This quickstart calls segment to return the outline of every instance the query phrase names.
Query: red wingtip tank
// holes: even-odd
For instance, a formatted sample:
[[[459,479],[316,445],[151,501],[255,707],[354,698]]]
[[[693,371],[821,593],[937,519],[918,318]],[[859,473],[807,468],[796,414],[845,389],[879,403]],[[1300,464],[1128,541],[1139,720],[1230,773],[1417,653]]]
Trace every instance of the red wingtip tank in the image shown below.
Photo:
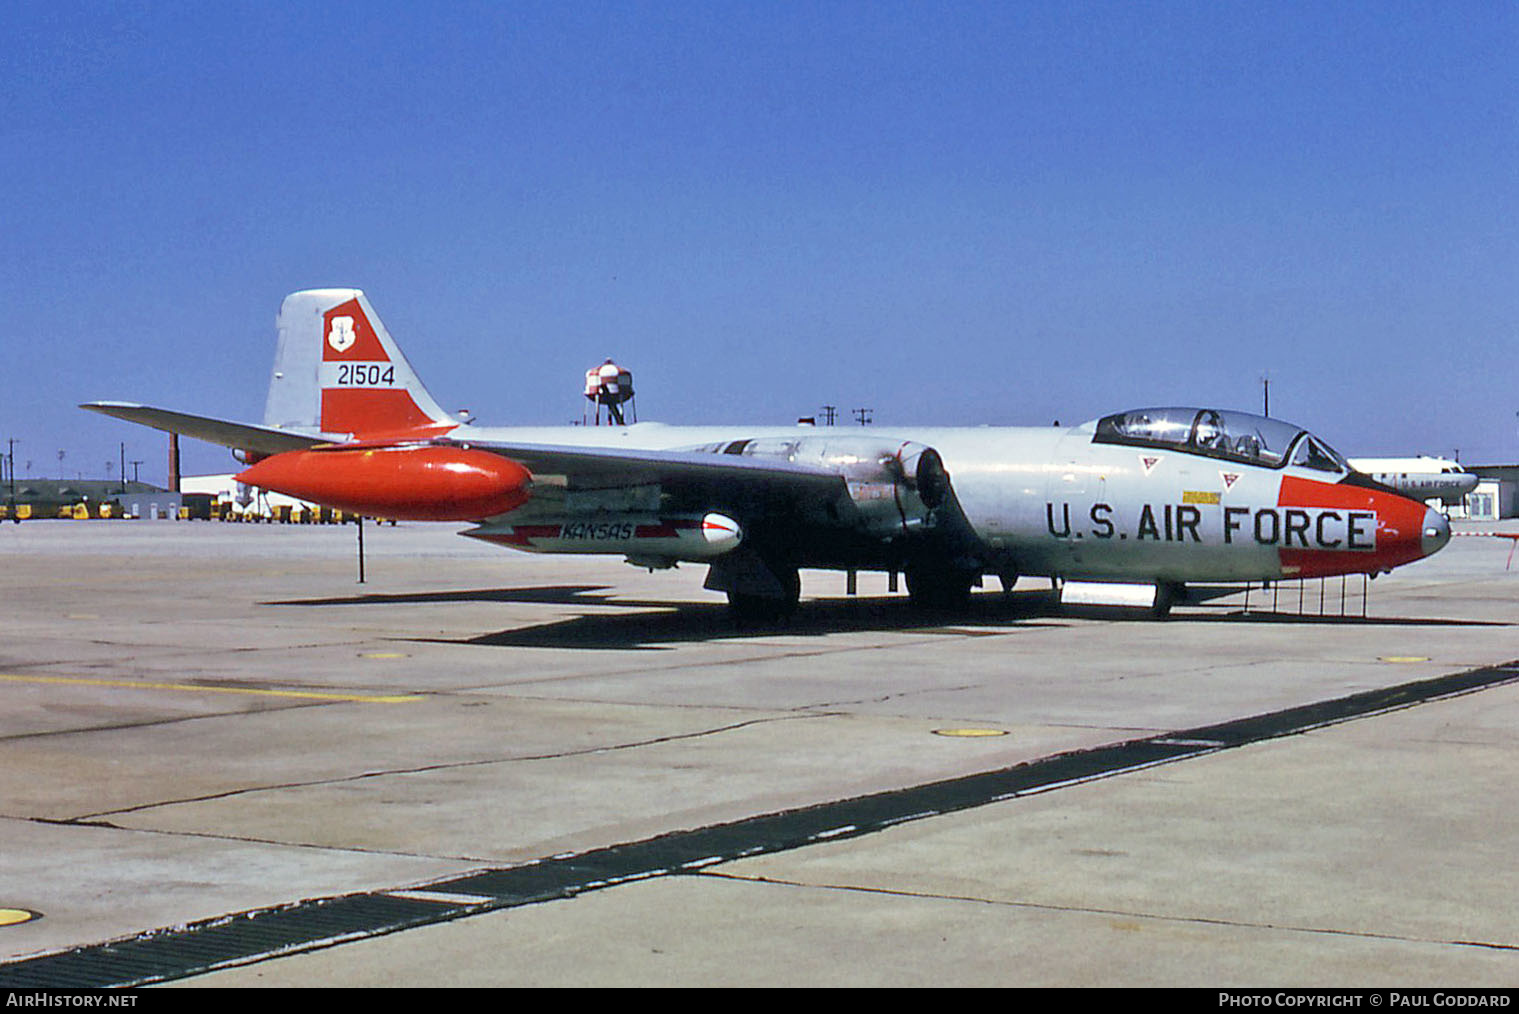
[[[523,466],[507,458],[484,451],[448,446],[402,446],[398,447],[336,447],[284,452],[262,459],[235,477],[240,482],[348,512],[397,520],[476,521],[506,513],[528,501],[531,475]]]

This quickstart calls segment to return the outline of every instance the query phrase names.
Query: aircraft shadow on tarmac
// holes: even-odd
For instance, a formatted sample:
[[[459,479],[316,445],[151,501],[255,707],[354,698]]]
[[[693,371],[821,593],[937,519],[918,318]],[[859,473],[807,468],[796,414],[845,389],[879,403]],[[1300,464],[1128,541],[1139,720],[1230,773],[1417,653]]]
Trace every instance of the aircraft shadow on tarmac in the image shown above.
[[[614,597],[611,586],[556,585],[535,587],[360,595],[263,603],[287,606],[372,606],[495,602],[590,607],[583,615],[462,638],[413,638],[409,640],[497,647],[542,647],[584,649],[663,649],[674,644],[777,635],[814,636],[863,631],[913,631],[971,636],[993,635],[1007,629],[1054,625],[1083,620],[1154,621],[1142,610],[1093,607],[1062,607],[1051,589],[975,594],[967,606],[950,612],[917,609],[902,595],[807,599],[789,619],[773,623],[736,623],[722,601],[688,603]],[[1238,587],[1214,588],[1190,588],[1187,602],[1165,622],[1322,624],[1356,626],[1507,626],[1500,622],[1435,618],[1366,616],[1294,611],[1284,600],[1271,612],[1269,599],[1246,610],[1240,601],[1210,604],[1210,600],[1240,594]]]
[[[864,596],[805,600],[789,618],[774,622],[736,622],[725,603],[681,603],[617,600],[603,604],[634,608],[638,612],[599,612],[452,641],[456,643],[501,647],[550,647],[592,649],[660,649],[679,643],[768,636],[815,636],[864,631],[914,631],[968,635],[998,633],[1000,628],[1046,625],[1057,615],[1049,591],[976,597],[968,608],[951,612],[932,612],[914,608],[904,596]]]
[[[634,605],[643,607],[669,604],[662,602],[640,602],[612,598],[610,585],[558,585],[533,587],[384,594],[364,594],[316,599],[296,599],[265,602],[261,605],[294,606],[390,605],[486,602],[573,605]]]

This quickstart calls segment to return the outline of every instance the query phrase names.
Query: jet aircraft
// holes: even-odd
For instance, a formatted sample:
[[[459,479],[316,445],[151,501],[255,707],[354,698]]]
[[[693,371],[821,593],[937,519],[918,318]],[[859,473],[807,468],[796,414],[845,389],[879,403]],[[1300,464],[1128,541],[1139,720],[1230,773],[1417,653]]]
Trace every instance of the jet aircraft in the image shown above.
[[[986,575],[1010,588],[1019,575],[1043,575],[1066,587],[1114,591],[1113,602],[1140,603],[1163,616],[1188,582],[1237,583],[1386,571],[1435,553],[1451,535],[1445,516],[1359,474],[1321,438],[1290,423],[1240,412],[1181,406],[1124,411],[1069,428],[893,428],[890,432],[792,426],[677,427],[650,423],[601,427],[485,427],[450,416],[434,401],[360,289],[321,289],[288,295],[277,317],[278,343],[262,426],[120,402],[89,402],[87,409],[231,447],[249,467],[237,477],[248,484],[369,516],[474,523],[463,535],[528,552],[612,554],[644,568],[707,564],[706,588],[724,593],[739,618],[776,618],[798,604],[801,568],[901,572],[913,602],[942,609],[962,605]]]
[[[1478,486],[1479,476],[1465,471],[1458,462],[1436,457],[1421,456],[1413,458],[1353,458],[1348,461],[1352,467],[1404,495],[1421,500],[1439,499],[1445,505],[1457,505]]]

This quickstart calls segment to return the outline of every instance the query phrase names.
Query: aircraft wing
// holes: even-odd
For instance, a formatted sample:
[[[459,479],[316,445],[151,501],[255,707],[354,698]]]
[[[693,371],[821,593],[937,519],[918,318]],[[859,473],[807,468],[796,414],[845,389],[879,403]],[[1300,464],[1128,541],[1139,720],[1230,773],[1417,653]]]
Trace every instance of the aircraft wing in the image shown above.
[[[584,489],[600,489],[658,484],[668,490],[709,504],[784,500],[817,504],[847,497],[846,479],[837,472],[777,459],[711,453],[469,441],[468,446],[497,453],[524,465],[539,482],[548,477],[563,477],[567,486]]]
[[[725,505],[735,508],[763,506],[815,507],[848,498],[846,481],[836,472],[777,459],[707,453],[433,438],[429,440],[383,439],[355,442],[333,434],[306,433],[201,416],[127,402],[104,401],[81,404],[81,408],[147,426],[262,455],[274,455],[292,451],[394,446],[400,444],[460,445],[496,453],[524,465],[538,481],[580,489],[609,489],[656,485],[680,499],[704,508]]]
[[[205,417],[131,403],[106,401],[81,404],[81,408],[166,431],[180,434],[212,443],[262,454],[275,454],[287,451],[305,449],[340,438],[308,434]]]

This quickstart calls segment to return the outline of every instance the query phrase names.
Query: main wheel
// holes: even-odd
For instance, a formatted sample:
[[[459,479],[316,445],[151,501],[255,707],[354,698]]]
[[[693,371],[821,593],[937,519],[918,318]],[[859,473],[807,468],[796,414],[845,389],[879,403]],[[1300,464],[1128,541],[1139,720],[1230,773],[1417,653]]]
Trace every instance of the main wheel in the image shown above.
[[[800,580],[798,571],[793,568],[771,568],[781,585],[782,595],[778,597],[730,591],[727,594],[730,612],[737,622],[776,623],[789,617],[796,611],[800,596]]]
[[[935,610],[960,610],[969,604],[972,587],[977,575],[973,573],[947,568],[922,567],[907,569],[906,580],[910,602],[916,607]]]

